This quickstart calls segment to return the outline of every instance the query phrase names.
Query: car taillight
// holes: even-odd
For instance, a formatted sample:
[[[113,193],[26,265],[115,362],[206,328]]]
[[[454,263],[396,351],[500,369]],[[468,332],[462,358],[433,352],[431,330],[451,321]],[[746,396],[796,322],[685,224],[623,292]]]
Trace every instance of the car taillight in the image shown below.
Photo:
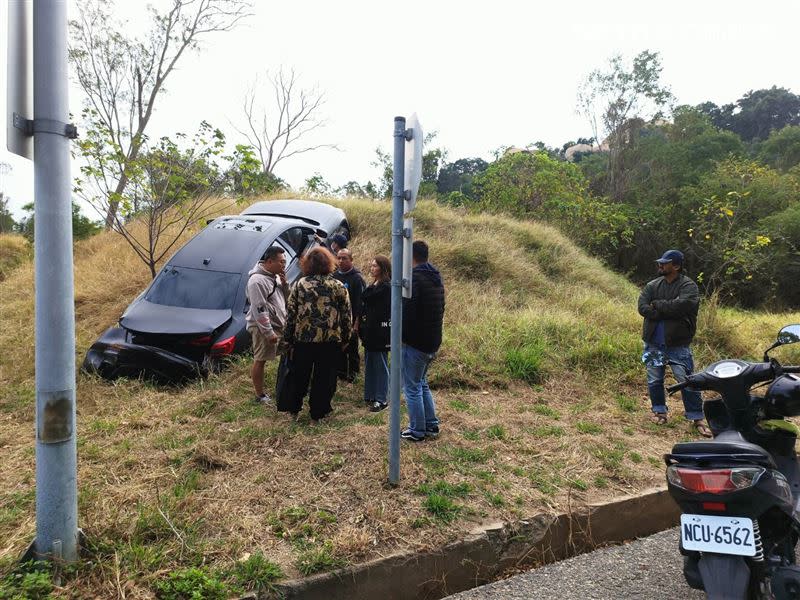
[[[190,340],[189,344],[195,346],[206,346],[211,343],[211,336],[203,336]]]
[[[667,468],[667,478],[671,484],[693,493],[705,493],[720,494],[746,488],[755,484],[761,474],[765,472],[764,468],[750,467],[723,469],[693,469],[672,465]]]
[[[234,349],[235,345],[235,336],[231,337],[216,343],[212,346],[210,352],[212,356],[228,355],[232,353]]]

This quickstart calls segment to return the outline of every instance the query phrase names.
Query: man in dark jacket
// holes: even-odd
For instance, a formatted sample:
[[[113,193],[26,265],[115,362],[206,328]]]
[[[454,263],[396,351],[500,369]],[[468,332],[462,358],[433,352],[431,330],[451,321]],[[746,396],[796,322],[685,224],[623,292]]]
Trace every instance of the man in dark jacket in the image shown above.
[[[401,438],[414,442],[423,441],[426,437],[435,438],[439,433],[439,421],[436,415],[435,403],[427,382],[428,367],[434,358],[441,344],[445,303],[445,290],[439,271],[428,262],[429,252],[428,245],[419,239],[412,244],[412,297],[403,300],[402,343],[402,365],[403,389],[409,414],[409,427],[401,432]]]
[[[658,424],[667,424],[667,410],[664,384],[665,368],[669,365],[676,380],[682,381],[693,372],[693,356],[689,346],[695,334],[699,301],[699,292],[696,283],[683,273],[684,256],[679,250],[668,250],[657,261],[659,277],[649,282],[641,292],[638,303],[638,312],[644,317],[643,328],[644,353],[642,359],[646,366],[648,388],[653,414],[653,421]],[[699,392],[684,388],[682,395],[686,416],[704,437],[711,437],[711,432],[703,421],[702,400]]]
[[[366,285],[362,274],[353,264],[353,256],[351,250],[342,247],[337,254],[339,266],[333,277],[341,282],[347,288],[352,310],[353,333],[347,347],[344,351],[337,372],[339,378],[350,382],[354,380],[360,369],[360,359],[358,347],[358,330],[362,305],[362,295]]]

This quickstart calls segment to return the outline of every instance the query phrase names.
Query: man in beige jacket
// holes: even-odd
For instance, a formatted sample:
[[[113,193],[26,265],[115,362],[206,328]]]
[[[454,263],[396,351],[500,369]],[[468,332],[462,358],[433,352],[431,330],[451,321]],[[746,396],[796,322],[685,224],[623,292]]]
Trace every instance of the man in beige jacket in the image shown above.
[[[286,298],[288,294],[288,285],[285,272],[286,262],[284,250],[278,246],[271,246],[250,272],[247,287],[247,298],[249,302],[249,309],[246,317],[247,329],[251,336],[254,358],[251,373],[255,394],[255,402],[265,404],[271,402],[271,398],[264,390],[264,370],[266,361],[275,359],[286,321]]]

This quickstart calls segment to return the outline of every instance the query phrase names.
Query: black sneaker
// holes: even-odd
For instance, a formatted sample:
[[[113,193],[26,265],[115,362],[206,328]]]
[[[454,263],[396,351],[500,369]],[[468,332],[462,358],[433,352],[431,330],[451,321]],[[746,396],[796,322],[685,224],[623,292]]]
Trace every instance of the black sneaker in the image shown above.
[[[426,429],[426,437],[429,437],[434,439],[438,437],[440,432],[438,426],[434,426]]]
[[[378,401],[376,401],[371,404],[370,408],[370,412],[376,413],[381,411],[387,408],[388,404],[386,403],[382,403]]]
[[[402,439],[413,442],[420,442],[424,441],[425,437],[420,437],[416,435],[409,429],[402,430],[400,435]]]

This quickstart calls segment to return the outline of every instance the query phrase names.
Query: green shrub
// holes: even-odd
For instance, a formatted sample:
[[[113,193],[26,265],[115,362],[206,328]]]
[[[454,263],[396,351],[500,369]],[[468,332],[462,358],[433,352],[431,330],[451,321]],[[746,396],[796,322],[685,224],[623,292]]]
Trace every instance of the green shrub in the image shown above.
[[[50,600],[53,587],[50,572],[40,567],[43,563],[27,563],[19,566],[17,570],[0,580],[0,600]]]
[[[233,569],[231,574],[240,586],[260,592],[269,591],[274,589],[274,583],[285,576],[279,565],[265,558],[261,552],[257,552],[245,560],[237,562]]]

